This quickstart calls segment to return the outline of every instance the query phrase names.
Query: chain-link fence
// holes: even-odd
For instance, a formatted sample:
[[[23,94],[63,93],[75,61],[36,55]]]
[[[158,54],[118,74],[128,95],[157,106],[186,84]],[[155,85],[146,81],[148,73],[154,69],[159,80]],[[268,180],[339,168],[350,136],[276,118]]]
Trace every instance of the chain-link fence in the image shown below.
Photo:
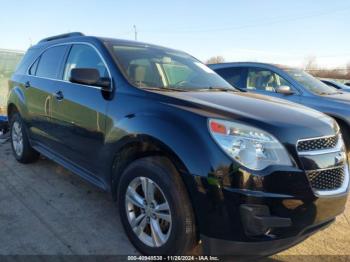
[[[0,49],[0,115],[5,113],[4,109],[6,105],[6,101],[8,89],[8,81],[15,69],[18,63],[21,59],[23,56],[24,52],[20,51],[3,49]]]

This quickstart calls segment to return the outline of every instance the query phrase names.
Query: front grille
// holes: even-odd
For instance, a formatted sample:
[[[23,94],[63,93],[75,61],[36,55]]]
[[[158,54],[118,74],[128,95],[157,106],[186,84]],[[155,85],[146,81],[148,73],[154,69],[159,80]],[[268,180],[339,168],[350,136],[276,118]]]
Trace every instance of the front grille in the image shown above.
[[[344,166],[335,168],[317,171],[312,171],[308,172],[308,180],[309,178],[310,183],[314,190],[334,190],[339,188],[342,186],[345,177]]]
[[[333,195],[346,192],[349,181],[349,174],[348,170],[347,159],[339,156],[345,156],[345,148],[341,136],[338,132],[338,134],[331,136],[320,137],[308,139],[302,139],[297,142],[296,148],[301,159],[301,163],[306,173],[310,186],[315,193],[321,196]],[[335,163],[331,166],[327,165],[326,163]],[[326,165],[327,169],[323,169]],[[310,167],[314,170],[309,170]]]
[[[338,139],[339,136],[337,135],[334,136],[321,138],[310,139],[306,140],[300,140],[297,145],[297,150],[300,152],[311,151],[328,149],[333,148],[337,145]]]

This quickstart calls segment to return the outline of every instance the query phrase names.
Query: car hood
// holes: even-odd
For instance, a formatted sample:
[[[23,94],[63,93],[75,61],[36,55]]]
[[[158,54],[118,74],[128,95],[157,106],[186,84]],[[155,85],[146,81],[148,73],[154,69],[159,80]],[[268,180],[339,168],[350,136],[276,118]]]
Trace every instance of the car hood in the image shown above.
[[[166,96],[170,96],[174,98],[180,99],[180,103],[167,102],[173,106],[179,107],[207,117],[222,118],[229,120],[233,120],[252,125],[270,132],[282,140],[286,139],[290,141],[295,139],[333,135],[335,131],[334,121],[329,117],[324,114],[304,106],[279,99],[261,95],[249,93],[231,92],[213,92],[160,92]]]
[[[328,95],[324,95],[320,97],[324,97],[322,98],[333,101],[342,102],[340,103],[350,104],[350,94],[349,92],[345,92],[343,93]]]

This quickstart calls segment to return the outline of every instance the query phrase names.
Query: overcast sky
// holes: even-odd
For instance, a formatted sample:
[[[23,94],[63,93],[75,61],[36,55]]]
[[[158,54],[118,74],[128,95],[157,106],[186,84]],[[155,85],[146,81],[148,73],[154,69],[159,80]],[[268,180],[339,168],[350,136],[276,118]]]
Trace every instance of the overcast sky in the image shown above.
[[[44,37],[67,32],[80,31],[86,34],[126,39],[134,39],[133,24],[137,27],[139,40],[183,50],[190,53],[203,61],[212,56],[219,55],[224,56],[227,61],[262,61],[301,66],[304,62],[306,57],[316,56],[319,64],[326,67],[345,67],[346,63],[350,62],[350,0],[298,0],[259,0],[210,1],[200,0],[154,1],[150,0],[144,1],[82,0],[70,1],[66,0],[54,1],[34,0],[28,1],[13,0],[1,2],[0,29],[0,48],[26,50],[31,43],[35,43]]]

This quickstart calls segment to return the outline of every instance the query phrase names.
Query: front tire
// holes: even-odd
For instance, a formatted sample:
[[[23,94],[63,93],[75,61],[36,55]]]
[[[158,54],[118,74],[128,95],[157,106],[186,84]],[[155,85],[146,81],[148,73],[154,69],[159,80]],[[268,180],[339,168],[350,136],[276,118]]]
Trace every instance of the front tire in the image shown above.
[[[149,255],[178,255],[187,254],[194,249],[196,242],[196,238],[195,221],[193,212],[187,192],[178,172],[168,159],[160,157],[147,157],[135,161],[129,165],[123,173],[120,180],[118,191],[119,213],[126,233],[133,244],[142,254]]]
[[[11,143],[13,154],[17,161],[21,163],[31,163],[36,161],[39,157],[39,153],[34,150],[31,146],[28,137],[27,131],[23,121],[18,113],[14,113],[11,117],[10,124],[10,133]]]
[[[338,124],[340,128],[345,145],[347,152],[349,152],[350,150],[350,134],[348,132],[349,128],[342,123],[338,122]]]

